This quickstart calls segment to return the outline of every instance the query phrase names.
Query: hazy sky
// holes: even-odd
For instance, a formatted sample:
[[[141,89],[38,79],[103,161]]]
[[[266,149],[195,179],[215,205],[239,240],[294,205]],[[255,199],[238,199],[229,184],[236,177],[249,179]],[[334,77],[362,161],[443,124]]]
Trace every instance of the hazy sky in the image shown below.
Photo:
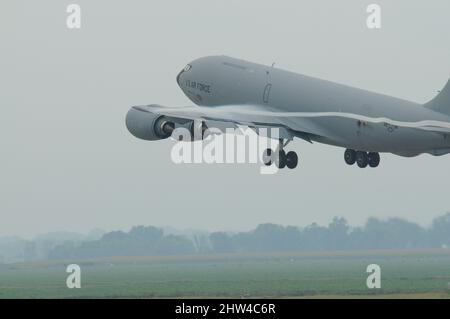
[[[259,175],[259,165],[175,165],[170,160],[171,141],[141,142],[129,134],[124,124],[125,115],[131,105],[156,103],[169,106],[193,105],[176,85],[175,77],[185,64],[199,56],[223,54],[269,65],[275,62],[277,67],[419,102],[430,100],[450,77],[450,2],[446,0],[418,1],[333,0],[289,1],[234,0],[218,1],[139,1],[73,0],[33,1],[5,0],[0,5],[0,236],[16,234],[26,236],[49,231],[64,230],[85,232],[97,227],[105,229],[126,229],[137,224],[168,225],[179,228],[245,230],[264,222],[299,225],[328,223],[335,214],[347,218],[351,224],[362,224],[370,215],[382,218],[397,216],[427,225],[434,217],[450,210],[450,156],[437,158],[427,155],[409,159],[383,154],[380,168],[363,170],[344,164],[343,149],[298,140],[288,146],[300,154],[300,166],[295,170],[284,170],[275,175]],[[382,6],[382,30],[369,30],[366,26],[366,6],[376,2]],[[82,8],[82,30],[66,29],[66,6],[77,2]]]

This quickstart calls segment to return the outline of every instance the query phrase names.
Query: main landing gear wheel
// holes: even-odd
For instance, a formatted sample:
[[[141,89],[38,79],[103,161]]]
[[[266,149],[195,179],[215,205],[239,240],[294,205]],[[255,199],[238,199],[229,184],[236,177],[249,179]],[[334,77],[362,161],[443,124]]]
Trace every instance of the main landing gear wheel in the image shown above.
[[[358,166],[358,167],[363,168],[367,167],[368,163],[368,156],[366,152],[361,151],[357,151],[356,154],[356,162]]]
[[[347,149],[344,154],[344,157],[345,161],[348,165],[352,165],[355,164],[356,160],[356,151],[349,149]]]
[[[380,157],[379,153],[375,152],[369,152],[369,153],[362,151],[356,151],[349,149],[347,149],[344,154],[344,157],[345,161],[348,165],[352,165],[356,163],[360,168],[364,168],[368,166],[372,167],[373,168],[378,167],[380,163]]]
[[[370,152],[369,154],[368,152],[368,163],[370,167],[374,168],[378,167],[378,166],[380,162],[380,157],[379,153],[374,152]]]

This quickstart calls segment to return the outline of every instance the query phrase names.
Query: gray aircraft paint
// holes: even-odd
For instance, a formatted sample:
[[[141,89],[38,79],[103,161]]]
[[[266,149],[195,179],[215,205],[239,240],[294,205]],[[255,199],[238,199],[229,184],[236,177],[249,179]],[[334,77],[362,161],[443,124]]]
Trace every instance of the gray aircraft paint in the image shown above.
[[[237,124],[287,127],[295,137],[306,133],[310,140],[332,145],[359,150],[375,152],[388,152],[403,156],[413,156],[423,153],[442,155],[450,152],[450,116],[437,111],[448,111],[450,84],[446,86],[442,92],[432,101],[426,105],[416,103],[282,70],[272,67],[223,56],[210,56],[201,58],[189,63],[188,67],[179,74],[177,81],[184,93],[198,106],[182,108],[166,108],[155,105],[135,108],[129,112],[139,112],[144,111],[159,115],[164,115],[180,119],[197,119],[232,122]]]

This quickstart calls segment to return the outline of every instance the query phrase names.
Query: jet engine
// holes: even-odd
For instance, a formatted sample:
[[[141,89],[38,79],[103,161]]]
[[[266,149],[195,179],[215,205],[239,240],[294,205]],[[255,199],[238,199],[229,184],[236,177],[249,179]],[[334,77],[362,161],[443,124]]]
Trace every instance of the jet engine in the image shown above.
[[[140,139],[151,141],[165,139],[171,136],[175,129],[185,128],[184,136],[189,138],[188,140],[194,141],[206,138],[205,133],[207,129],[205,122],[199,121],[176,119],[169,118],[165,116],[139,110],[140,109],[132,108],[128,111],[126,118],[126,126],[129,132],[134,136]],[[178,140],[182,140],[181,135]]]
[[[159,115],[148,112],[141,111],[132,107],[128,112],[126,118],[126,126],[129,132],[134,136],[140,139],[147,140],[158,140],[165,139],[171,136],[172,133],[175,128],[175,123],[169,120],[164,116]]]

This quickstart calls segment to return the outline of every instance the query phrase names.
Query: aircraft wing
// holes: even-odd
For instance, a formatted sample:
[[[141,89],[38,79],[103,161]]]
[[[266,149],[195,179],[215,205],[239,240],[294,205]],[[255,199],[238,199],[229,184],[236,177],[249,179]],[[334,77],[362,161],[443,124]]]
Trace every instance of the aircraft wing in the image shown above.
[[[255,130],[259,135],[288,140],[298,137],[309,142],[323,138],[343,143],[342,138],[329,130],[335,125],[348,126],[349,128],[359,125],[363,127],[373,127],[377,126],[383,129],[391,130],[400,128],[412,130],[423,130],[435,134],[442,135],[446,138],[450,133],[450,122],[428,120],[415,122],[394,120],[386,117],[371,117],[357,114],[340,112],[284,112],[269,109],[265,106],[251,105],[233,105],[210,107],[193,106],[185,107],[166,107],[159,105],[144,105],[132,107],[136,111],[142,112],[153,119],[162,116],[166,117],[175,123],[186,123],[190,121],[203,121],[208,128],[217,128],[223,132],[227,128],[235,128],[241,126],[246,126]],[[278,136],[269,136],[272,132],[269,128],[278,128]]]
[[[287,113],[279,114],[268,110],[257,105],[237,105],[210,107],[191,106],[187,107],[168,107],[157,105],[143,105],[141,106],[134,106],[133,108],[140,111],[168,117],[177,122],[182,122],[188,120],[193,120],[204,121],[208,127],[214,127],[223,130],[226,128],[236,128],[240,126],[245,126],[257,130],[264,128],[268,129],[275,128],[279,129],[280,138],[291,139],[294,137],[298,137],[310,142],[313,136],[325,136],[329,133],[312,122],[307,120],[301,121],[288,116],[282,116]]]

